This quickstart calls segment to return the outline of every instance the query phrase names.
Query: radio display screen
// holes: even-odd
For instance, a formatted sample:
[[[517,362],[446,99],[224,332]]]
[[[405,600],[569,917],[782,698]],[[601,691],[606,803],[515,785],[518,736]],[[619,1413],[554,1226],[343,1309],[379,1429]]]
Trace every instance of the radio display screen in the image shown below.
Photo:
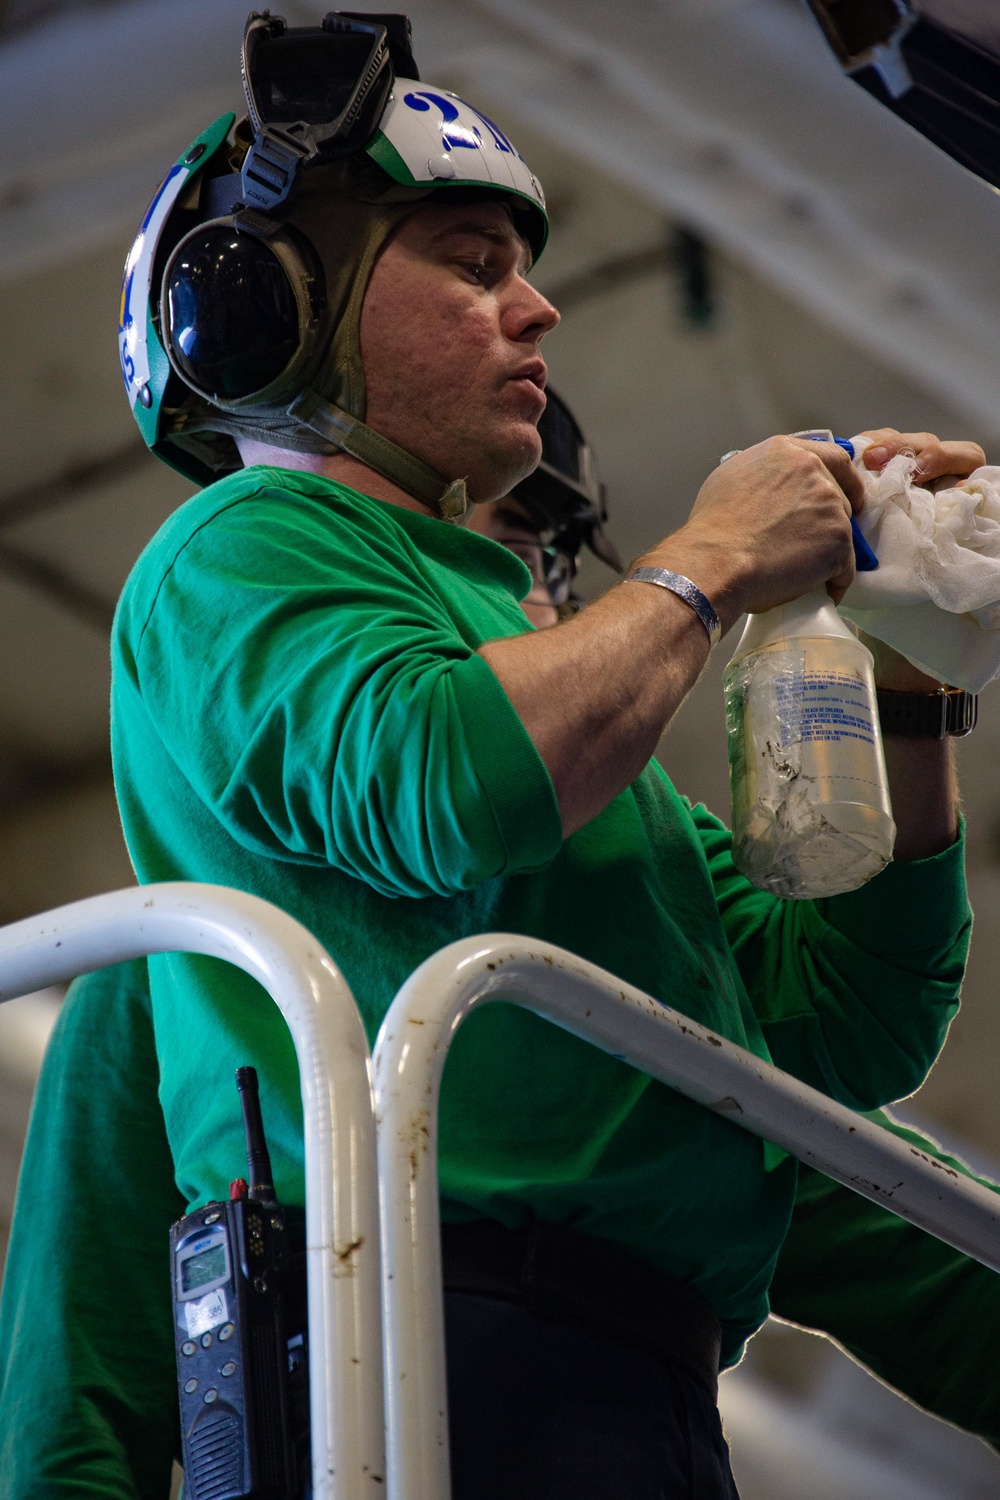
[[[225,1242],[220,1240],[208,1248],[182,1261],[180,1268],[182,1291],[188,1292],[225,1278],[227,1269]]]

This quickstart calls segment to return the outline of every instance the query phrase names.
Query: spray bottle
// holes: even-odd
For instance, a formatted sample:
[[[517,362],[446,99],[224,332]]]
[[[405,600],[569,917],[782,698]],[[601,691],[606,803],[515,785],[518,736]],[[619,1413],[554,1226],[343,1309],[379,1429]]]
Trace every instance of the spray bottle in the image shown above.
[[[756,885],[776,895],[804,899],[838,894],[861,887],[890,861],[895,836],[877,711],[872,655],[838,614],[825,588],[764,613],[751,615],[724,677],[732,810],[734,864]],[[855,528],[856,560],[867,571],[878,563]],[[829,432],[797,435],[832,440]]]

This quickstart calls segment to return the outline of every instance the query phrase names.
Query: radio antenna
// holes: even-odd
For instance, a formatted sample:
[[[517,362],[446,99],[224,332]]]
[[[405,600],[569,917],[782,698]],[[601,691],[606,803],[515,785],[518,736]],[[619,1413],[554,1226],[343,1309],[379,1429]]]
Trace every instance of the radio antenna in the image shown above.
[[[275,1203],[275,1196],[271,1164],[264,1134],[259,1098],[257,1070],[250,1065],[236,1069],[236,1082],[241,1101],[246,1139],[250,1198],[265,1203]]]

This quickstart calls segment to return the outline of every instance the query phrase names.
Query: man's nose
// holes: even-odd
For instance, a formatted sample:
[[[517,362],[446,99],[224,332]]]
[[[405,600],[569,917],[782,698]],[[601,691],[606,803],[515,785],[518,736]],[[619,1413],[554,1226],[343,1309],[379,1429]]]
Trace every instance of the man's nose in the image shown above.
[[[520,292],[511,311],[511,319],[507,332],[520,341],[538,342],[560,322],[560,313],[531,283],[521,282]]]

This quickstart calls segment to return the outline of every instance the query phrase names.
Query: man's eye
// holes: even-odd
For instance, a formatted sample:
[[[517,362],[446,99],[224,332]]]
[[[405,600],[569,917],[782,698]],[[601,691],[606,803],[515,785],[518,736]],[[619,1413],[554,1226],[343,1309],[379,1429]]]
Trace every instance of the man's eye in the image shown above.
[[[488,273],[488,266],[483,262],[479,261],[467,262],[462,263],[463,268],[476,282],[483,282],[487,279]]]

